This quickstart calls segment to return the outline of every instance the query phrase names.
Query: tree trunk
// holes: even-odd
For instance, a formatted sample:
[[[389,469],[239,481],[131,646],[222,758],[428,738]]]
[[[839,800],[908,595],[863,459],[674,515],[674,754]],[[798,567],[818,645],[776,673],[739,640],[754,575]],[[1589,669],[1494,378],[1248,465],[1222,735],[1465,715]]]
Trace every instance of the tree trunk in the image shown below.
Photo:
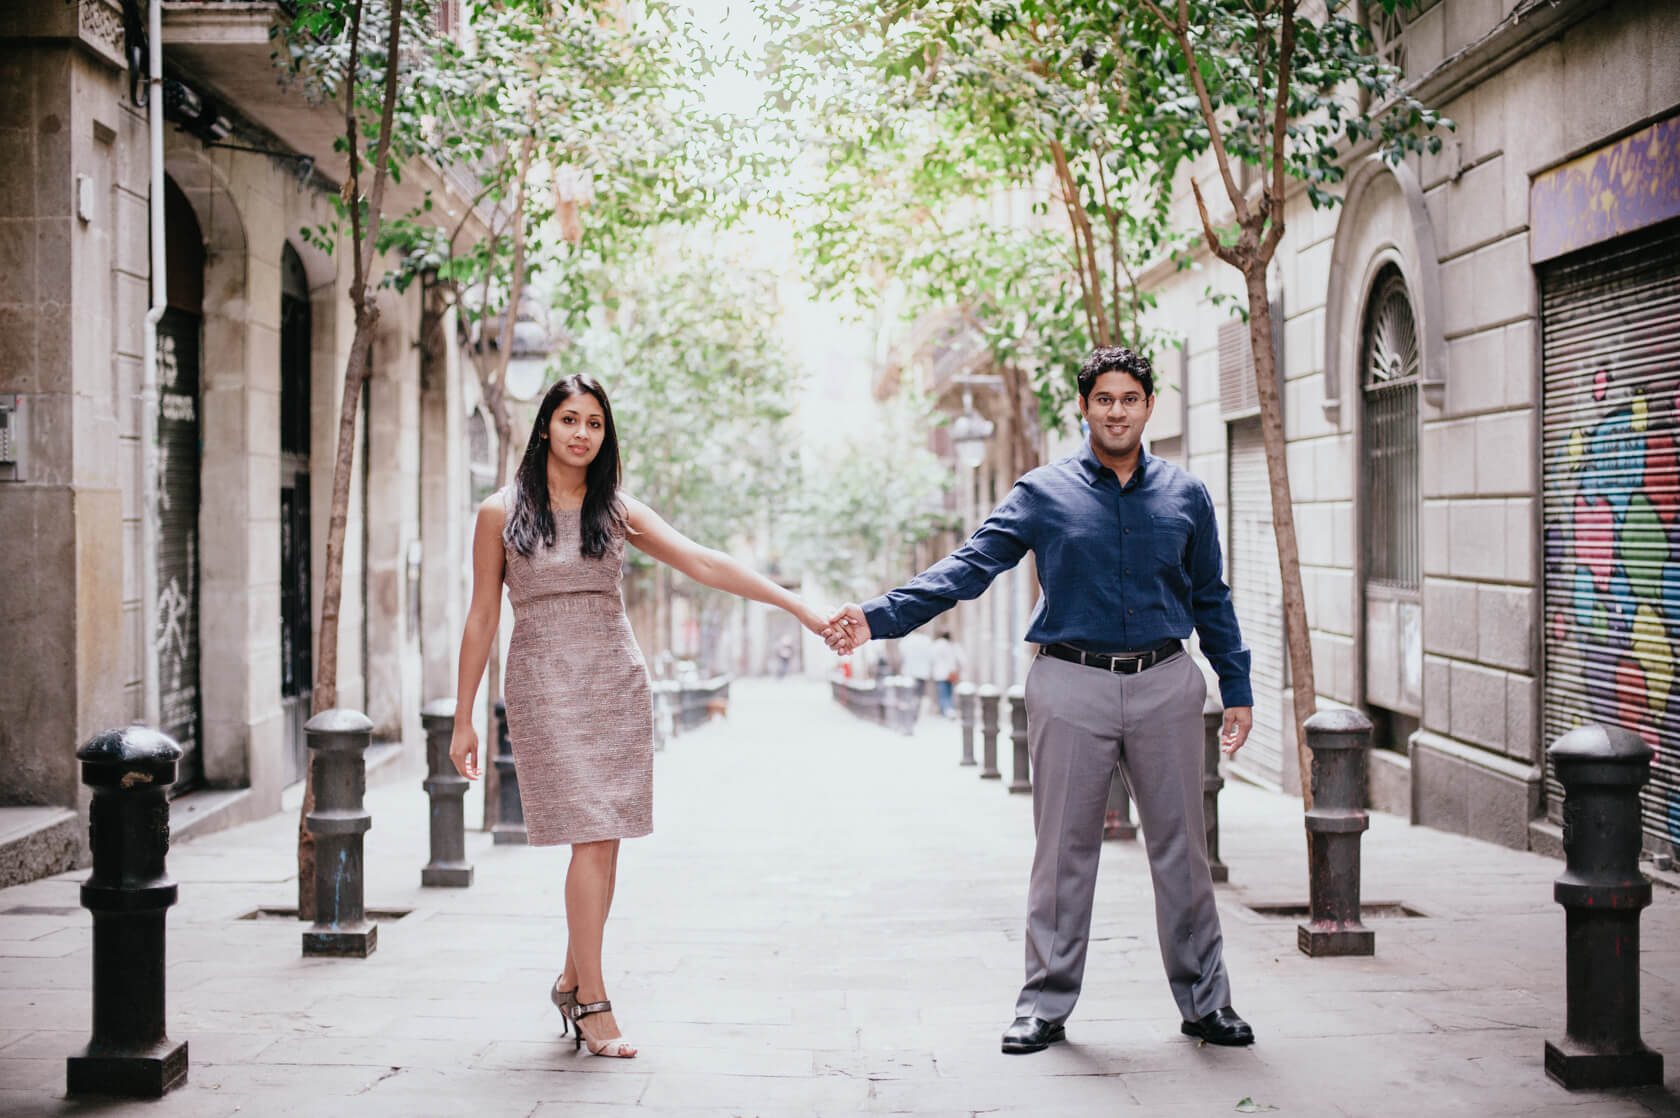
[[[371,346],[380,311],[369,299],[356,307],[356,326],[347,367],[340,412],[323,583],[319,649],[316,660],[311,713],[316,714],[337,707],[338,629],[341,609],[345,540],[358,408],[363,386],[368,376]],[[305,789],[298,827],[298,918],[312,921],[315,917],[315,843],[305,821],[314,806],[312,758],[306,769]]]
[[[1243,270],[1247,287],[1250,334],[1260,407],[1261,425],[1270,486],[1273,520],[1281,574],[1285,627],[1303,807],[1312,807],[1311,760],[1303,724],[1316,710],[1316,685],[1288,471],[1285,433],[1277,375],[1265,262],[1256,262]]]

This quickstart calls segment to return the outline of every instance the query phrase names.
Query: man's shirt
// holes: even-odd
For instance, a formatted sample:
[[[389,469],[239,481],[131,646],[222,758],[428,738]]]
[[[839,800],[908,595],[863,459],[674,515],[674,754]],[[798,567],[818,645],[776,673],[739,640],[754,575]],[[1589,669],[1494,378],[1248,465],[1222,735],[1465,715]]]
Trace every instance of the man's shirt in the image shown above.
[[[1227,707],[1251,706],[1250,660],[1222,574],[1222,557],[1213,504],[1204,484],[1190,474],[1142,451],[1132,477],[1123,487],[1112,470],[1100,464],[1087,441],[1078,453],[1028,472],[963,546],[902,586],[863,604],[872,637],[889,639],[905,635],[956,604],[979,596],[999,574],[1015,566],[1029,549],[1035,554],[1042,594],[1024,639],[1035,644],[1065,643],[1093,652],[1144,651],[1197,632],[1204,652],[1218,675],[1222,700]]]

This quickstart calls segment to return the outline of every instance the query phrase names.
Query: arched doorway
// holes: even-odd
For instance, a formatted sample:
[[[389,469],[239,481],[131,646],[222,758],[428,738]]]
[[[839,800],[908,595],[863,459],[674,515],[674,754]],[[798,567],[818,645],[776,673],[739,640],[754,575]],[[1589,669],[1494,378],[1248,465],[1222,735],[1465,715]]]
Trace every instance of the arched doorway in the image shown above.
[[[158,325],[157,497],[158,505],[156,630],[151,634],[158,675],[160,728],[180,743],[183,753],[174,790],[183,791],[201,782],[204,774],[200,674],[199,606],[199,513],[201,496],[200,363],[203,317],[205,251],[202,233],[191,204],[173,178],[165,177],[165,256],[167,276],[167,308]]]
[[[286,783],[302,780],[308,760],[304,726],[310,716],[312,693],[311,553],[309,459],[312,322],[307,274],[299,254],[288,244],[283,247],[281,268],[280,393],[280,500],[281,700],[284,713]]]

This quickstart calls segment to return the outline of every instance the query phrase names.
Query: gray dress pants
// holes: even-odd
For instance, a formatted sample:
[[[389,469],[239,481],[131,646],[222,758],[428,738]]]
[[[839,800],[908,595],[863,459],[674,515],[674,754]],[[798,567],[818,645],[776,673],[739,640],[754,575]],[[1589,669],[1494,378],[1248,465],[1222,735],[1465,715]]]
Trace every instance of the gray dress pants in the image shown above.
[[[1122,675],[1045,656],[1037,657],[1025,684],[1036,842],[1030,881],[1025,946],[1026,978],[1015,1013],[1058,1023],[1068,1018],[1080,994],[1087,953],[1108,786],[1116,763],[1122,765],[1138,809],[1153,881],[1159,944],[1172,993],[1184,1020],[1195,1020],[1232,1002],[1222,955],[1222,937],[1207,856],[1203,806],[1203,706],[1207,692],[1206,679],[1187,653],[1179,653],[1138,674]]]

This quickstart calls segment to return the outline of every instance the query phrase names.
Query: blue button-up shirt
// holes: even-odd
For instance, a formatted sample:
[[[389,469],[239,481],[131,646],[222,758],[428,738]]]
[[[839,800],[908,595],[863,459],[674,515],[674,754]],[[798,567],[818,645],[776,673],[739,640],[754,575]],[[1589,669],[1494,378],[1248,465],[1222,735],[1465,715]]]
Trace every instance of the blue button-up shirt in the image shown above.
[[[1028,472],[963,546],[902,586],[863,604],[872,637],[892,639],[910,632],[956,604],[979,596],[999,574],[1015,566],[1029,549],[1035,554],[1042,593],[1024,639],[1037,644],[1066,643],[1092,652],[1143,651],[1198,632],[1202,649],[1218,676],[1225,706],[1252,706],[1249,651],[1242,640],[1228,588],[1222,578],[1222,557],[1213,503],[1203,482],[1172,464],[1142,452],[1132,477],[1122,486],[1114,472],[1101,464],[1087,441],[1078,453]]]

